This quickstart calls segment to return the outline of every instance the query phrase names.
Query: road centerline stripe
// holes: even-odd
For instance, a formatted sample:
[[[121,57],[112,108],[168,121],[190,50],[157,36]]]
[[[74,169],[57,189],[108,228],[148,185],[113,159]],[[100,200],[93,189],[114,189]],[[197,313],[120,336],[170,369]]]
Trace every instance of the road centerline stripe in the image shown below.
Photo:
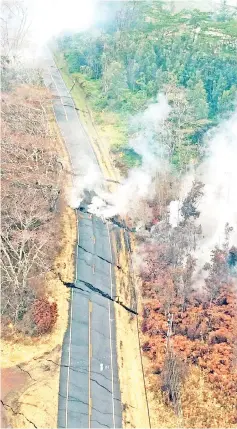
[[[89,362],[88,363],[89,367],[88,374],[88,384],[89,382],[88,391],[88,401],[89,405],[88,416],[88,428],[90,428],[91,414],[92,407],[91,392],[91,360],[92,356],[91,337],[91,319],[92,307],[92,303],[89,299],[88,306],[89,304],[89,313],[88,332],[89,339],[88,344],[89,348],[88,357]]]
[[[114,429],[116,427],[115,422],[115,413],[114,394],[114,383],[113,364],[113,356],[112,341],[112,337],[111,318],[111,303],[112,302],[108,301],[109,315],[109,325],[110,341],[111,369],[111,382],[112,402],[112,407],[113,421],[113,425]],[[113,296],[113,292],[112,275],[112,268],[110,263],[109,267],[110,271],[111,295],[111,297]],[[110,250],[111,262],[112,260],[112,252],[110,236],[109,228],[107,223],[107,227],[109,242]]]
[[[65,422],[65,426],[67,429],[68,425],[68,406],[69,390],[70,374],[71,356],[71,347],[72,329],[72,324],[73,306],[73,288],[71,291],[71,302],[70,321],[69,340],[68,362],[67,375],[67,388],[66,397]]]

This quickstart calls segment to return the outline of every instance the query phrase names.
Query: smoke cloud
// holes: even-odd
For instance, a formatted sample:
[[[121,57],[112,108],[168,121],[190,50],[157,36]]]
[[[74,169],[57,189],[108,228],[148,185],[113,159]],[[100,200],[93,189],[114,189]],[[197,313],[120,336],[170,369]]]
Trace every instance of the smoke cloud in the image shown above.
[[[99,195],[108,202],[106,205],[99,201],[98,197],[95,197],[89,207],[89,211],[98,215],[102,215],[107,218],[120,214],[122,216],[129,214],[136,210],[137,204],[140,200],[145,198],[150,199],[154,194],[154,188],[153,179],[158,170],[166,168],[165,157],[162,147],[159,143],[159,138],[162,138],[162,126],[168,117],[170,110],[166,97],[162,94],[159,94],[156,104],[151,104],[145,111],[145,112],[134,117],[131,124],[133,128],[138,129],[134,137],[130,140],[129,145],[132,148],[141,156],[142,160],[141,166],[130,170],[128,176],[121,184],[113,194]]]
[[[89,191],[93,191],[96,193],[102,193],[102,178],[101,173],[97,165],[95,165],[88,157],[84,156],[81,159],[80,166],[78,169],[79,173],[73,178],[73,184],[72,188],[69,193],[68,201],[69,205],[73,208],[78,208],[83,200],[85,190],[91,192]]]
[[[200,212],[200,216],[198,220],[202,227],[202,238],[196,255],[200,266],[210,258],[210,252],[216,245],[220,246],[224,243],[225,237],[225,226],[228,222],[233,228],[230,238],[230,245],[237,245],[237,199],[236,195],[237,175],[237,170],[236,166],[237,158],[237,110],[229,119],[221,123],[215,130],[208,143],[207,154],[205,161],[200,166],[197,171],[197,177],[205,184],[203,197],[202,197],[198,208]]]
[[[235,111],[229,119],[221,122],[219,126],[206,136],[206,147],[204,160],[195,172],[191,171],[184,178],[182,182],[179,201],[172,201],[170,205],[170,224],[175,228],[182,220],[182,216],[180,210],[184,199],[190,190],[195,179],[202,182],[205,185],[203,191],[204,193],[199,202],[198,207],[200,215],[196,220],[196,225],[201,225],[202,233],[196,249],[194,255],[197,260],[197,264],[196,277],[202,279],[206,276],[202,269],[205,263],[210,261],[211,253],[213,249],[217,246],[221,248],[225,241],[225,227],[228,223],[233,229],[230,235],[230,247],[237,244],[237,200],[236,196],[237,174],[236,161],[237,163],[237,111]]]

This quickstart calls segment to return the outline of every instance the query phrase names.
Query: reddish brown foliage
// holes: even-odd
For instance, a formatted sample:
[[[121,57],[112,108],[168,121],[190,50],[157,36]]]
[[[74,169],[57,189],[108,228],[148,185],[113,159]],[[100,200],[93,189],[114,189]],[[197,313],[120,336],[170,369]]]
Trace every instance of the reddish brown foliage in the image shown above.
[[[206,308],[205,303],[197,305],[195,301],[189,303],[185,311],[180,311],[179,306],[172,306],[171,311],[173,315],[172,342],[175,353],[185,362],[191,365],[197,365],[207,373],[209,381],[214,385],[214,390],[216,398],[221,402],[226,400],[227,394],[232,402],[237,392],[237,374],[234,370],[234,347],[237,324],[236,311],[236,307],[237,301],[235,292],[229,288],[225,287],[217,298],[216,302]],[[167,320],[167,316],[164,305],[157,301],[151,301],[144,306],[143,315],[142,331],[145,333],[147,339],[143,346],[143,351],[152,359],[155,368],[162,372],[165,358],[165,347],[168,327]]]
[[[55,302],[51,303],[45,299],[41,298],[43,299],[37,300],[35,301],[32,307],[32,317],[33,321],[36,325],[38,334],[42,334],[50,331],[54,325],[56,321],[57,317],[57,305]]]

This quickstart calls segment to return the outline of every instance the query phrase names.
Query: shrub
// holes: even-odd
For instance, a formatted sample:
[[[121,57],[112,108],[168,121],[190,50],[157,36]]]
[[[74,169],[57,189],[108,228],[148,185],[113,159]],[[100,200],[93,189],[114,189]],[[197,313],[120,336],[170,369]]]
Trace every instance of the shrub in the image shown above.
[[[42,334],[50,331],[54,325],[57,319],[57,306],[56,302],[50,303],[47,299],[43,298],[42,299],[36,300],[33,305],[32,308],[32,319],[36,326],[38,334]]]
[[[229,341],[229,334],[227,330],[228,329],[222,328],[218,330],[210,333],[209,338],[209,343],[212,344],[228,343]]]

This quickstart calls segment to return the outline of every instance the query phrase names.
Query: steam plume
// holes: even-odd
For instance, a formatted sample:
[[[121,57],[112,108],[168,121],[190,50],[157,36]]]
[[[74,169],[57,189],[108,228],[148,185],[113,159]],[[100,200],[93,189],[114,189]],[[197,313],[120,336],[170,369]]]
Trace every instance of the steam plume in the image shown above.
[[[196,179],[204,184],[204,193],[199,203],[198,208],[200,215],[195,221],[197,225],[201,225],[202,233],[199,243],[194,255],[197,260],[197,274],[202,277],[201,272],[204,264],[210,260],[211,252],[216,246],[221,247],[225,240],[225,227],[227,223],[233,228],[230,238],[229,247],[237,244],[237,199],[236,195],[237,175],[237,170],[236,166],[237,158],[237,111],[227,120],[221,122],[219,126],[212,131],[211,135],[207,135],[206,140],[206,151],[204,160],[197,169],[196,172],[192,171],[183,179],[181,188],[179,201],[173,201],[170,205],[170,223],[174,228],[182,219],[180,212],[182,202],[191,188],[192,182]]]
[[[199,205],[200,216],[198,220],[202,227],[203,234],[197,254],[199,264],[205,263],[210,256],[211,251],[215,245],[221,246],[225,238],[225,225],[227,223],[234,228],[230,238],[230,245],[237,244],[237,194],[236,190],[237,182],[237,170],[236,166],[237,160],[237,110],[230,118],[219,125],[214,132],[208,143],[207,156],[205,160],[198,169],[197,174],[198,178],[205,184],[204,193]]]
[[[149,106],[144,113],[137,115],[132,121],[132,126],[137,128],[138,130],[134,138],[130,140],[129,145],[142,157],[142,163],[140,167],[130,170],[128,178],[124,180],[114,193],[106,195],[106,201],[108,201],[109,205],[98,204],[98,198],[92,201],[89,211],[109,218],[118,214],[123,216],[136,209],[136,203],[142,198],[151,198],[154,193],[153,179],[157,171],[162,168],[165,168],[164,155],[162,151],[162,147],[159,143],[159,135],[161,139],[162,126],[169,114],[170,108],[164,95],[160,94],[156,103]]]

